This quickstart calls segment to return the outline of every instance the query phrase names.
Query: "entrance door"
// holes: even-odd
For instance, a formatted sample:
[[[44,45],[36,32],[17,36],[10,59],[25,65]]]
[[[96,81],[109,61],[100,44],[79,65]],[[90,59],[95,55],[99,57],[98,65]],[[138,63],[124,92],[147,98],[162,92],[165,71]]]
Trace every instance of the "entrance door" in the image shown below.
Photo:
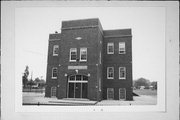
[[[126,98],[126,89],[124,88],[119,88],[119,100],[125,100]]]
[[[107,88],[107,99],[109,100],[113,100],[114,98],[114,89],[112,88]]]
[[[76,83],[75,92],[75,98],[81,98],[81,83]]]
[[[70,76],[68,79],[68,98],[87,98],[88,81],[88,77],[83,75],[73,75],[75,76]]]

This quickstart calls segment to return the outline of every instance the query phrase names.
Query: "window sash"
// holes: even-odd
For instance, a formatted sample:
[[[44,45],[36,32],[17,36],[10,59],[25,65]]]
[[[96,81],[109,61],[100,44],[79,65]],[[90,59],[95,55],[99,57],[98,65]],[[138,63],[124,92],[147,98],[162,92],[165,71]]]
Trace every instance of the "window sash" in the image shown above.
[[[108,67],[107,70],[107,79],[114,79],[114,68],[112,67]]]
[[[58,74],[58,72],[57,68],[52,68],[52,77],[53,79],[57,78]]]
[[[119,54],[125,54],[125,42],[120,42],[119,45]]]
[[[107,99],[114,99],[114,88],[107,88]],[[113,96],[108,96],[111,95]],[[110,93],[110,94],[109,95],[109,93]]]
[[[51,87],[51,97],[56,97],[56,87]]]
[[[107,46],[107,54],[114,54],[114,43],[108,43]]]
[[[53,56],[58,56],[59,50],[59,46],[58,45],[54,45],[53,48]]]
[[[126,88],[119,88],[119,100],[126,100]]]
[[[77,57],[77,49],[75,48],[71,48],[70,51],[70,61],[76,61]]]
[[[126,79],[126,68],[124,67],[119,67],[119,79]]]
[[[87,48],[80,48],[80,61],[87,61]]]

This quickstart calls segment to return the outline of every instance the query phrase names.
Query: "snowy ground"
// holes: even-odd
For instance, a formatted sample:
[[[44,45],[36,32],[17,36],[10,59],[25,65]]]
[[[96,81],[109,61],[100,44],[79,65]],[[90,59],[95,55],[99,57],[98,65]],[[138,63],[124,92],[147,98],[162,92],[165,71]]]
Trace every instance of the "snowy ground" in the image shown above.
[[[23,104],[30,105],[40,105],[44,104],[53,105],[96,105],[100,106],[109,105],[156,105],[157,101],[157,96],[153,95],[153,96],[148,95],[134,96],[133,99],[135,100],[131,101],[127,101],[111,100],[103,100],[99,102],[95,101],[91,101],[84,99],[85,100],[69,99],[62,99],[52,98],[48,98],[44,97],[44,93],[39,93],[27,92],[23,92]]]

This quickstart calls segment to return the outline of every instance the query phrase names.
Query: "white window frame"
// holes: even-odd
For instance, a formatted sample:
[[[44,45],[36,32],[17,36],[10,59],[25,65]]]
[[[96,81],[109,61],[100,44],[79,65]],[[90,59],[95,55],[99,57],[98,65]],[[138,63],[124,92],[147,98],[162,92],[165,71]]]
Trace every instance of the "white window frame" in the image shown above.
[[[77,48],[70,48],[70,52],[69,56],[70,54],[69,61],[72,62],[76,62],[77,59],[77,58],[76,59],[76,60],[71,60],[71,52],[76,51],[76,57],[77,57]]]
[[[56,96],[57,92],[57,88],[54,86],[52,87],[51,88],[51,97],[57,97]],[[55,96],[54,96],[53,92],[55,91]],[[53,90],[54,89],[56,90]]]
[[[59,45],[53,45],[53,56],[58,56],[59,50]],[[55,49],[58,48],[58,53],[55,53]]]
[[[57,77],[54,77],[53,74],[54,69],[57,69],[57,76],[58,74],[58,68],[57,67],[53,67],[52,70],[52,79],[57,79]]]
[[[126,67],[119,67],[119,79],[126,79]],[[125,76],[123,77],[120,76],[120,69],[123,68],[124,68]]]
[[[126,88],[119,88],[119,100],[126,100]],[[124,99],[120,99],[120,90],[123,89],[124,89],[125,93],[123,94],[125,94],[125,98]]]
[[[107,67],[107,79],[114,79],[114,67]],[[109,77],[109,69],[112,68],[113,70],[113,77]]]
[[[126,54],[126,46],[125,42],[119,42],[119,54]],[[123,53],[120,52],[121,50],[120,51],[121,47],[123,49]],[[123,47],[120,46],[124,45],[123,46]]]
[[[114,43],[110,42],[108,43],[107,44],[107,54],[114,54]],[[113,52],[110,52],[109,50],[109,46],[113,46]]]
[[[86,62],[87,61],[87,48],[80,48],[80,61],[82,62]],[[82,60],[81,57],[83,50],[85,50],[86,52],[86,60]]]
[[[110,90],[112,90],[113,92],[113,99],[114,101],[114,88],[107,88],[107,100],[113,100],[111,99],[109,99],[108,92]]]

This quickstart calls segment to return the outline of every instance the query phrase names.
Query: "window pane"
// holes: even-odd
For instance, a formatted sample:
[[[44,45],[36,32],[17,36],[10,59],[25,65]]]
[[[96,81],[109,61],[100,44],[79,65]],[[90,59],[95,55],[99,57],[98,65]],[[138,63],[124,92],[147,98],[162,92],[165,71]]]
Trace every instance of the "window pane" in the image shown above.
[[[53,72],[52,77],[56,78],[57,76],[57,68],[53,68]]]
[[[88,77],[83,75],[83,81],[87,81],[88,79]]]
[[[109,67],[108,70],[108,78],[113,78],[114,76],[114,71],[113,67]]]
[[[125,78],[126,76],[126,71],[125,67],[120,67],[119,70],[119,78]]]
[[[107,53],[109,54],[113,54],[114,52],[114,43],[108,43],[107,46]]]
[[[81,81],[81,75],[76,75],[76,79],[77,81]]]
[[[59,47],[58,45],[54,45],[53,48],[53,55],[58,55]]]
[[[125,44],[126,43],[122,42],[120,43],[119,44],[119,54],[124,54],[125,52]]]
[[[75,76],[70,76],[70,81],[74,81],[75,80]]]
[[[77,57],[77,49],[75,48],[71,48],[70,51],[70,60],[76,61]]]
[[[80,49],[80,53],[81,55],[80,60],[85,61],[87,60],[87,48],[82,48]]]

